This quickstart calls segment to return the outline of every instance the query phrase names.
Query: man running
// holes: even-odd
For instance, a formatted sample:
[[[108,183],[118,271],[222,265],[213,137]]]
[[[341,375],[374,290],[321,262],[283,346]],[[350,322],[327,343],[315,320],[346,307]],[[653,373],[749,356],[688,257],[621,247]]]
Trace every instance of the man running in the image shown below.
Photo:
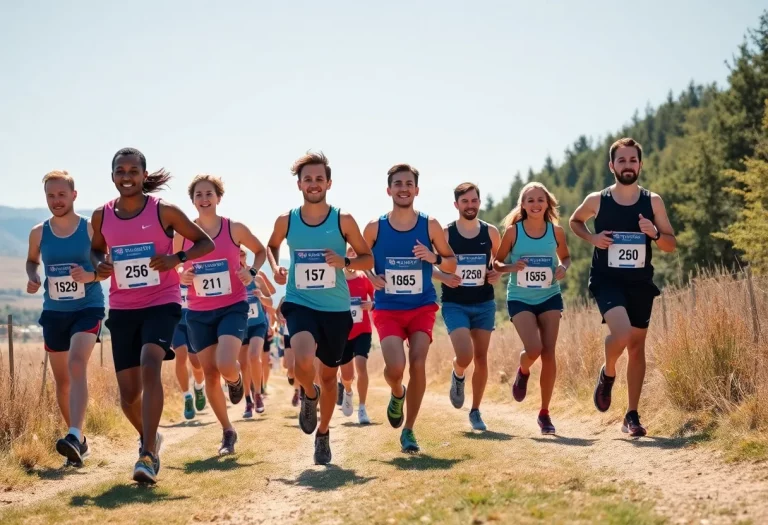
[[[600,371],[594,393],[594,403],[599,411],[606,412],[611,405],[611,390],[616,376],[616,363],[626,347],[628,354],[627,374],[628,408],[621,430],[635,437],[647,435],[637,412],[646,368],[645,344],[654,298],[661,293],[653,281],[652,240],[663,252],[673,252],[676,247],[676,239],[661,197],[638,185],[638,178],[642,168],[642,149],[640,144],[631,138],[622,138],[613,143],[609,151],[609,167],[617,182],[600,192],[591,193],[571,216],[570,227],[575,234],[595,246],[590,270],[589,289],[610,332],[605,341],[605,362]],[[590,232],[585,222],[595,217],[595,234]]]
[[[500,274],[493,268],[492,264],[500,244],[500,234],[496,227],[478,219],[481,203],[479,189],[475,184],[465,182],[454,189],[455,206],[459,213],[459,219],[449,224],[444,234],[457,259],[457,273],[447,274],[435,269],[434,274],[442,284],[442,315],[455,352],[449,395],[450,401],[456,409],[464,406],[465,371],[474,360],[474,370],[472,379],[473,397],[469,418],[473,430],[487,430],[479,409],[487,382],[488,372],[487,355],[491,337],[495,325],[496,309],[493,285],[499,280]]]
[[[329,425],[335,405],[337,372],[353,322],[350,310],[350,296],[343,269],[367,270],[373,266],[372,256],[353,217],[328,204],[326,200],[327,191],[332,187],[331,168],[324,153],[308,153],[293,163],[292,172],[298,178],[297,185],[303,196],[304,204],[277,218],[269,244],[269,261],[277,284],[287,284],[285,299],[281,308],[291,335],[291,345],[295,354],[295,375],[303,391],[298,423],[305,433],[310,434],[316,430],[314,459],[316,464],[328,464],[332,458],[329,435]],[[289,244],[291,262],[289,269],[278,266],[280,247],[284,240]],[[320,387],[315,384],[315,355],[319,360]],[[350,258],[345,256],[347,242],[354,248],[358,257]],[[318,427],[317,416],[318,399],[320,403],[321,420]]]
[[[137,149],[125,148],[115,154],[112,161],[112,179],[120,196],[95,210],[92,217],[93,231],[90,256],[97,263],[96,272],[101,279],[110,278],[109,315],[106,324],[111,333],[113,356],[123,411],[140,436],[140,456],[134,468],[133,479],[138,482],[155,483],[160,464],[161,437],[157,431],[163,408],[164,393],[161,378],[162,362],[175,357],[171,347],[172,335],[181,315],[179,276],[175,266],[213,251],[214,242],[178,208],[152,195],[169,182],[170,174],[162,170],[150,174],[146,171],[146,157]],[[173,253],[173,232],[177,232],[194,243],[189,250]]]
[[[367,243],[374,248],[375,273],[368,273],[375,290],[375,308],[373,312],[373,321],[381,342],[382,353],[386,364],[384,376],[392,391],[386,416],[393,428],[398,428],[404,423],[403,404],[407,403],[406,423],[399,438],[403,452],[418,452],[419,448],[413,429],[426,388],[426,359],[431,341],[437,306],[435,289],[432,282],[433,264],[448,274],[456,270],[456,259],[445,238],[442,227],[436,219],[414,209],[413,202],[419,191],[418,183],[419,171],[407,164],[397,164],[388,171],[388,193],[393,199],[393,210],[366,225],[364,236]],[[406,338],[409,343],[409,383],[407,389],[402,382],[406,364],[404,345]]]
[[[105,314],[103,293],[90,258],[90,244],[93,231],[89,220],[74,212],[74,202],[77,197],[74,180],[66,171],[52,171],[43,177],[43,185],[51,217],[31,230],[26,268],[28,278],[27,293],[35,294],[42,285],[38,271],[42,259],[45,277],[43,311],[39,320],[43,330],[44,348],[48,353],[56,387],[57,402],[68,429],[67,435],[56,442],[56,451],[68,460],[65,464],[80,467],[90,452],[83,430],[88,399],[87,366],[91,353],[100,333],[102,320]]]
[[[204,373],[201,365],[195,353],[189,351],[189,342],[185,317],[188,307],[188,286],[181,285],[180,289],[182,305],[181,318],[174,332],[171,346],[175,354],[175,369],[177,380],[184,397],[184,417],[189,420],[194,418],[196,412],[205,409],[206,401],[204,386]],[[189,374],[187,366],[188,361],[191,366],[193,379],[193,390],[189,389]],[[182,239],[177,236],[174,242],[174,252],[181,250]]]

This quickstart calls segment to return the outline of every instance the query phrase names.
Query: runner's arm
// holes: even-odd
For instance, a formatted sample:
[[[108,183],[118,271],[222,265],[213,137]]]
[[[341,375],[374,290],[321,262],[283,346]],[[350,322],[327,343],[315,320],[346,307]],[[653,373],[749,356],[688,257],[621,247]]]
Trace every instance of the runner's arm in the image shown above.
[[[215,247],[213,240],[179,208],[176,206],[162,201],[160,204],[160,216],[161,224],[171,228],[183,237],[193,243],[192,247],[185,252],[188,260],[193,260],[203,256],[213,251]],[[177,264],[181,263],[179,260]]]
[[[259,270],[258,274],[264,282],[268,290],[270,295],[274,295],[276,293],[276,289],[274,285],[265,273],[261,270]]]
[[[562,272],[555,272],[559,275],[561,273],[559,277],[556,275],[556,279],[560,280],[565,277],[565,273],[570,267],[571,263],[571,259],[567,243],[566,234],[564,228],[558,225],[553,225],[557,246],[557,254],[560,264],[563,268]]]
[[[91,220],[93,231],[93,235],[91,239],[91,257],[92,263],[97,273],[98,280],[102,280],[111,276],[112,272],[112,263],[108,260],[108,248],[101,231],[103,216],[103,206],[94,210]]]
[[[378,220],[373,220],[368,223],[364,229],[363,233],[363,237],[368,246],[372,249],[376,241],[378,232]],[[373,278],[377,277],[375,273],[373,267],[364,271],[369,278]]]
[[[651,202],[654,214],[654,224],[661,235],[656,241],[657,246],[663,251],[670,253],[676,250],[676,239],[673,228],[669,220],[662,198],[656,194],[652,194],[651,198]]]
[[[349,269],[366,271],[373,268],[373,257],[371,253],[371,249],[361,233],[358,224],[350,214],[342,212],[340,219],[343,236],[356,253],[356,257],[350,259]]]
[[[435,250],[442,258],[439,268],[446,273],[451,274],[456,271],[457,261],[454,253],[447,241],[443,228],[437,220],[429,217],[428,228],[430,237]]]
[[[594,245],[593,237],[594,233],[590,232],[586,224],[589,219],[596,216],[599,210],[600,196],[600,192],[593,192],[587,196],[583,202],[574,212],[571,216],[569,222],[570,227],[574,234]]]
[[[494,259],[494,269],[500,273],[510,273],[516,271],[515,264],[506,264],[505,262],[509,255],[516,241],[516,236],[517,230],[514,224],[507,227],[500,241],[499,246]]]
[[[288,233],[289,221],[289,214],[285,213],[277,218],[273,231],[268,242],[267,256],[267,260],[274,275],[278,273],[280,252],[280,248]]]
[[[501,237],[497,227],[488,223],[488,231],[491,242],[491,260],[488,265],[488,271],[486,279],[489,284],[495,284],[499,280],[501,275],[495,268],[495,260],[501,241]]]
[[[28,278],[27,293],[36,293],[40,286],[41,281],[38,271],[41,259],[40,252],[40,246],[42,235],[42,223],[35,226],[31,231],[29,237],[29,241],[28,254],[26,262],[26,271]]]
[[[257,272],[265,262],[266,258],[266,252],[265,248],[258,238],[254,235],[248,227],[240,222],[231,221],[231,229],[232,237],[236,244],[242,244],[254,253],[254,262],[251,268]]]

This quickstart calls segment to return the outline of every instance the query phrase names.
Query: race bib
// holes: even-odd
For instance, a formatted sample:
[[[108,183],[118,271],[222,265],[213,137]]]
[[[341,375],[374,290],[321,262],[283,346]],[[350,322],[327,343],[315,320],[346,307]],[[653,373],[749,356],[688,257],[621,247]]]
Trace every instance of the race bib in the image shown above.
[[[194,273],[193,283],[197,297],[211,297],[227,295],[231,293],[231,282],[227,259],[216,260],[193,263]]]
[[[180,288],[181,293],[182,309],[188,309],[188,299],[187,301],[188,293],[188,287],[184,285],[181,285]]]
[[[486,254],[457,254],[457,272],[461,280],[461,286],[481,286],[485,284],[487,268]]]
[[[615,268],[644,268],[646,257],[646,234],[641,232],[640,233],[630,232],[612,232],[613,242],[608,249],[608,266]]]
[[[254,319],[259,317],[259,304],[260,300],[255,296],[249,295],[248,300],[249,307],[248,318]]]
[[[517,283],[519,287],[526,288],[550,288],[553,278],[553,257],[549,256],[525,256],[520,258],[526,262],[527,266],[521,271],[517,272]]]
[[[119,289],[126,289],[156,286],[160,283],[159,272],[150,268],[150,258],[155,255],[155,247],[153,243],[136,244],[119,246],[111,248],[111,257],[113,264],[114,275]]]
[[[385,267],[385,293],[390,294],[418,294],[422,293],[423,287],[422,262],[419,258],[386,258]]]
[[[351,297],[351,309],[350,307],[352,317],[355,324],[363,322],[363,311],[361,303],[362,302],[360,297]]]
[[[84,298],[85,294],[85,284],[74,281],[70,275],[70,271],[74,264],[63,264],[49,265],[47,268],[46,277],[48,281],[48,290],[50,298],[57,301],[66,301]]]
[[[326,263],[325,258],[325,251],[320,249],[314,249],[310,250],[295,250],[294,269],[295,284],[297,289],[302,290],[323,289],[334,288],[336,284],[336,270]]]

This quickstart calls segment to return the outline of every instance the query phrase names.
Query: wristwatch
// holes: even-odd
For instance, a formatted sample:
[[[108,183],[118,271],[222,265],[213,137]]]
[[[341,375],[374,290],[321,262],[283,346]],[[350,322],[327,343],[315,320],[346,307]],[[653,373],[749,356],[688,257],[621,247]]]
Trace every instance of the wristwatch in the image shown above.
[[[351,261],[349,257],[344,257],[344,263],[345,269],[347,266],[348,268],[351,263]]]
[[[436,253],[436,260],[434,264],[435,265],[439,266],[442,262],[443,260],[442,256],[438,253],[437,255]]]
[[[252,277],[256,277],[257,273],[258,273],[257,270],[252,267],[250,268],[249,269],[249,273],[250,273]]]
[[[652,240],[656,241],[660,239],[661,235],[660,229],[659,231],[657,228],[657,233],[655,237],[652,237]]]
[[[179,259],[181,263],[183,263],[187,261],[187,256],[185,252],[184,250],[180,251],[175,254]]]

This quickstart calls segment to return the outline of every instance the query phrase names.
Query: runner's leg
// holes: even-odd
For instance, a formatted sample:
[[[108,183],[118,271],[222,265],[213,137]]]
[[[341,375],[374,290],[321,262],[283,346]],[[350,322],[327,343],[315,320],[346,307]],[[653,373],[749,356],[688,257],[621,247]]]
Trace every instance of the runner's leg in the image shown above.
[[[541,389],[541,410],[548,410],[554,388],[557,373],[555,352],[559,330],[561,315],[559,310],[546,311],[537,318],[541,326],[541,335],[542,343],[540,387]]]
[[[155,344],[148,343],[143,345],[141,352],[141,361],[140,372],[143,389],[142,396],[142,409],[143,443],[144,449],[156,453],[156,444],[157,432],[162,414],[164,395],[161,375],[163,360],[166,354],[163,348]]]
[[[351,361],[339,367],[341,370],[341,379],[344,386],[345,392],[352,392],[352,384],[354,380],[355,376],[355,364]]]
[[[87,370],[88,362],[96,342],[97,337],[95,333],[83,332],[77,332],[71,338],[68,364],[70,383],[69,402],[70,409],[69,413],[70,421],[68,426],[83,430],[88,399]]]
[[[329,429],[329,425],[336,405],[337,389],[337,381],[338,367],[329,367],[321,362],[319,374],[321,379],[320,410],[320,420],[317,432],[321,434],[327,433]]]
[[[205,378],[203,368],[196,354],[188,352],[189,362],[192,368],[192,374],[194,379],[197,384],[202,385]]]
[[[627,348],[628,352],[627,373],[628,403],[628,411],[637,411],[641,394],[646,371],[645,343],[647,334],[647,329],[633,328],[631,330],[630,340]]]
[[[196,354],[202,366],[205,377],[205,388],[209,403],[212,409],[223,429],[231,429],[232,426],[227,413],[226,399],[220,384],[220,380],[221,376],[216,364],[216,355],[217,345],[215,344],[204,349],[203,351]]]
[[[116,376],[120,393],[121,407],[126,417],[132,425],[138,432],[140,436],[143,436],[142,414],[142,371],[140,366],[136,366],[117,372]]]
[[[630,322],[626,309],[622,306],[607,311],[604,316],[605,321],[608,326],[610,333],[605,339],[605,375],[609,377],[616,377],[616,363],[629,343],[632,332],[632,328]]]
[[[384,377],[387,383],[390,387],[394,396],[400,398],[404,395],[404,389],[402,384],[406,363],[406,359],[403,342],[403,339],[397,336],[386,336],[380,343],[383,357],[385,362]]]
[[[486,386],[488,377],[488,369],[487,356],[491,338],[492,331],[476,329],[471,331],[474,354],[473,355],[474,367],[472,379],[473,395],[472,409],[478,409],[482,400]]]
[[[357,373],[357,385],[359,397],[359,403],[363,405],[366,404],[369,381],[367,366],[367,358],[360,356],[356,356],[354,359],[355,366]]]
[[[67,427],[71,427],[70,408],[70,379],[68,366],[69,352],[48,352],[49,360],[55,383],[56,395],[57,400],[62,416],[65,421]]]
[[[406,397],[406,417],[404,429],[413,429],[423,398],[426,388],[426,361],[427,355],[431,342],[429,336],[423,332],[415,332],[409,338],[409,353],[408,357],[409,367],[409,379]]]
[[[539,328],[536,317],[532,312],[524,311],[516,314],[512,320],[514,326],[523,344],[524,349],[520,356],[520,367],[522,374],[526,376],[530,374],[530,368],[533,364],[540,356],[542,352],[543,345],[540,337]]]
[[[175,356],[175,373],[181,390],[184,394],[191,393],[189,382],[189,373],[187,367],[188,357],[189,355],[187,345],[181,345],[181,346],[174,348]]]

